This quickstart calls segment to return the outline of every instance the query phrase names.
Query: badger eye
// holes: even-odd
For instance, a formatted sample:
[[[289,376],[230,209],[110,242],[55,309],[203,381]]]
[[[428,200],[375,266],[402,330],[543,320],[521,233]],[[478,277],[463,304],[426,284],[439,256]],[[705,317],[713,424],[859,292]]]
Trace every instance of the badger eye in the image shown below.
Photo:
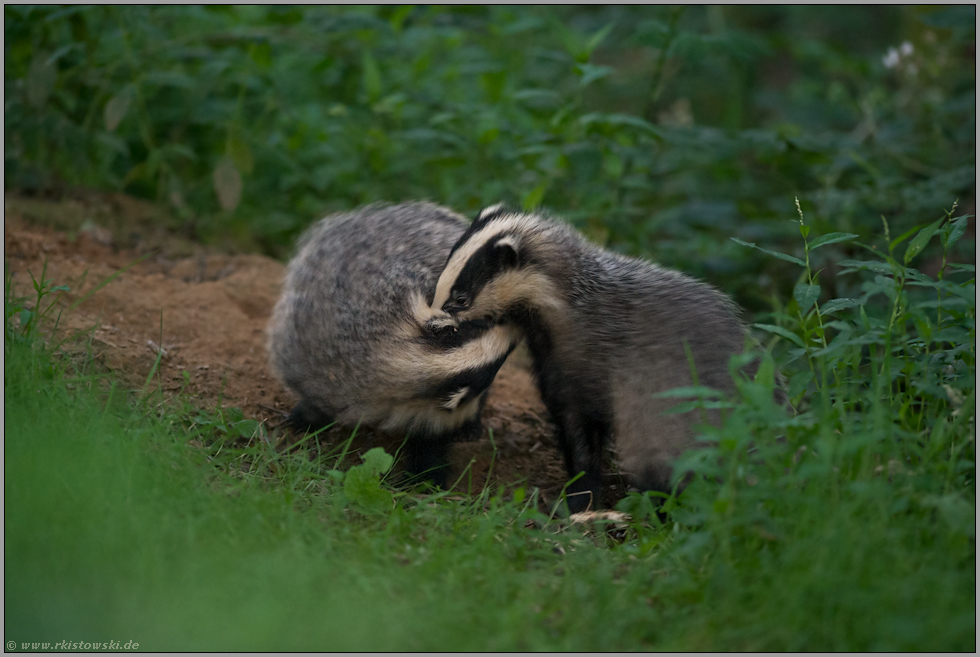
[[[461,292],[456,294],[453,300],[455,305],[466,307],[469,303],[469,296],[465,293]]]

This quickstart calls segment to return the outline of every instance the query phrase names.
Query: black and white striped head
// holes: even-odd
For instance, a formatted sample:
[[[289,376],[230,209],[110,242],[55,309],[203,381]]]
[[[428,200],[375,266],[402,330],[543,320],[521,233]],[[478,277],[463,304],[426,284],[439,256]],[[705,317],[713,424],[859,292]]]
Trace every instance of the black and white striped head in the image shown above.
[[[548,294],[549,286],[541,284],[540,273],[532,265],[533,244],[540,230],[541,220],[533,215],[511,212],[499,205],[483,209],[451,251],[445,267],[438,280],[431,306],[434,315],[447,314],[457,321],[497,321],[517,305],[531,301],[542,294]]]

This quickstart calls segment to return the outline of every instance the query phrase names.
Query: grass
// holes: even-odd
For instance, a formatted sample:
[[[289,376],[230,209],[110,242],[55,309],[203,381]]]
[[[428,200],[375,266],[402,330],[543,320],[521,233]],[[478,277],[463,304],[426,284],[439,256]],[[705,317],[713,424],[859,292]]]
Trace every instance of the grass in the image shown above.
[[[56,291],[50,281],[38,280],[36,301],[5,298],[5,642],[134,641],[147,650],[515,651],[520,650],[975,650],[975,286],[972,267],[958,265],[929,278],[910,266],[928,239],[951,247],[966,220],[950,215],[875,252],[872,260],[840,264],[864,295],[849,308],[833,300],[820,305],[805,287],[773,314],[765,328],[799,413],[773,407],[774,359],[767,355],[755,381],[741,380],[736,399],[704,401],[728,408],[724,426],[704,429],[704,448],[688,454],[685,463],[697,476],[680,498],[667,500],[668,522],[663,525],[646,498],[634,494],[619,506],[633,515],[627,529],[614,534],[550,519],[535,510],[534,494],[503,500],[488,489],[470,499],[396,491],[382,480],[391,460],[378,453],[359,466],[305,443],[285,453],[270,448],[263,427],[232,412],[162,406],[146,391],[135,394],[60,358],[43,334],[46,297]],[[801,285],[821,285],[820,275],[802,263]],[[817,249],[800,216],[800,233]]]
[[[402,507],[380,520],[344,512],[338,488],[318,484],[309,463],[276,459],[283,467],[278,481],[215,470],[201,450],[188,446],[168,424],[133,413],[107,414],[95,397],[70,395],[60,381],[29,380],[30,355],[18,347],[7,360],[8,438],[6,452],[8,640],[134,640],[151,650],[306,649],[339,650],[530,649],[554,646],[547,626],[537,626],[535,608],[545,605],[562,580],[555,569],[585,570],[598,556],[600,569],[589,576],[591,590],[610,567],[594,546],[583,546],[580,558],[566,538],[521,528],[513,507],[492,508],[483,514],[460,502]],[[596,629],[592,637],[579,637],[596,649],[604,647],[608,630]],[[576,565],[554,552],[555,545],[567,545]]]

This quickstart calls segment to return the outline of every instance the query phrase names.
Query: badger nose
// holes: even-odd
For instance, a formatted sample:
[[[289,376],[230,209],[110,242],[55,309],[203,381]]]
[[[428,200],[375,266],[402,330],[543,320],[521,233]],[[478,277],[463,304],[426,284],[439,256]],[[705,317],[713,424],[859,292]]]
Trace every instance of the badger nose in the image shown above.
[[[448,332],[457,332],[456,321],[449,317],[445,317],[443,318],[432,318],[423,325],[423,329],[433,334],[444,334]]]

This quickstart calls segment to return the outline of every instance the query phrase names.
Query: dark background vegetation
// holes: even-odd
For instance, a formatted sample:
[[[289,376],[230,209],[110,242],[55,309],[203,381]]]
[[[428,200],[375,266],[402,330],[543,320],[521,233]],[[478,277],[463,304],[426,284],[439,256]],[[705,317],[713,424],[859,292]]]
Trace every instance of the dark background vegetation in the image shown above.
[[[287,257],[303,227],[329,212],[369,202],[429,198],[470,214],[491,202],[555,210],[599,244],[701,275],[748,307],[764,354],[755,380],[740,379],[730,401],[696,388],[697,404],[725,409],[725,423],[704,430],[677,469],[693,473],[691,486],[655,513],[649,498],[633,493],[617,506],[632,516],[612,529],[571,527],[539,508],[537,490],[483,491],[472,499],[394,489],[378,478],[390,461],[377,453],[361,466],[303,445],[288,452],[272,450],[266,428],[237,411],[162,404],[150,386],[133,395],[84,363],[59,358],[41,316],[59,281],[37,281],[34,300],[5,293],[5,639],[142,638],[143,649],[556,650],[976,650],[975,6],[479,7],[7,7],[5,11],[5,190],[21,194],[70,195],[81,189],[121,190],[168,207],[171,229],[205,242]],[[777,366],[784,375],[794,411],[772,404]]]
[[[283,258],[304,226],[326,213],[377,200],[431,199],[469,213],[494,202],[556,210],[599,243],[705,276],[759,309],[772,286],[791,288],[781,262],[762,263],[728,237],[792,249],[796,196],[816,230],[880,235],[883,215],[896,235],[937,216],[959,198],[959,210],[972,214],[975,191],[975,12],[971,6],[921,8],[888,6],[536,7],[151,7],[5,7],[5,186],[51,192],[74,184],[121,190],[171,205],[176,226],[205,240],[230,235]]]

